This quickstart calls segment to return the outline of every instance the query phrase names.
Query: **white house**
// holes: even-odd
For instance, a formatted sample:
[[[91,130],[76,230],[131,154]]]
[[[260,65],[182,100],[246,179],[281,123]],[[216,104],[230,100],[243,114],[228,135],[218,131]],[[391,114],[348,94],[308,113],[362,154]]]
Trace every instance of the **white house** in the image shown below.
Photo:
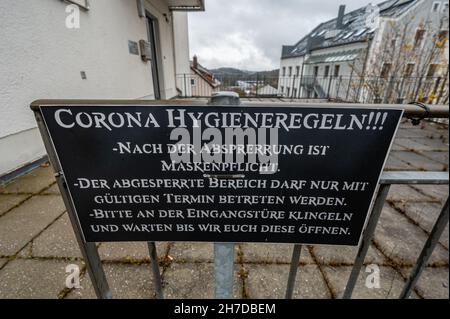
[[[328,98],[356,102],[393,102],[400,103],[415,100],[422,100],[430,103],[448,100],[448,8],[448,0],[389,0],[376,5],[370,5],[345,14],[345,6],[341,5],[337,17],[320,24],[294,45],[283,45],[282,50],[278,87],[279,94],[291,98]]]
[[[37,99],[169,99],[179,94],[175,75],[189,69],[189,55],[187,21],[187,11],[204,11],[204,0],[41,0],[37,1],[21,0],[1,0],[0,5],[0,37],[2,41],[0,53],[0,177],[3,181],[20,169],[25,170],[43,157],[45,152],[33,114],[29,107],[30,103]]]
[[[186,87],[186,96],[201,97],[210,97],[213,93],[217,92],[219,87],[220,83],[208,69],[201,65],[198,61],[198,57],[194,55],[193,59],[190,63],[190,72],[187,74],[183,74],[179,75],[183,83],[182,87]]]

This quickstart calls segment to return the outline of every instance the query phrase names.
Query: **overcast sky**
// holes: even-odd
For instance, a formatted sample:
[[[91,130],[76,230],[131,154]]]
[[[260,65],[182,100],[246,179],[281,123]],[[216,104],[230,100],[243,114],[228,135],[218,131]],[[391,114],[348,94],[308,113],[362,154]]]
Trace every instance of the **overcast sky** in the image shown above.
[[[282,44],[293,44],[320,23],[333,18],[337,16],[339,4],[346,4],[346,12],[365,6],[369,3],[377,3],[381,1],[359,0],[222,0],[205,0],[206,12],[199,12],[189,13],[190,55],[197,55],[201,64],[208,68],[227,67],[232,67],[254,71],[275,69],[279,67]]]

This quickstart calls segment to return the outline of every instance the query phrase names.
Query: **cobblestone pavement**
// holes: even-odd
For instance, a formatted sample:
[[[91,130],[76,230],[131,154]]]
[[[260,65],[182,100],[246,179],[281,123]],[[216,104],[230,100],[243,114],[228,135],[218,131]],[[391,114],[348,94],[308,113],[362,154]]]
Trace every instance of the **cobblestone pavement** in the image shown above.
[[[96,298],[87,274],[50,166],[43,166],[0,189],[0,298]],[[380,288],[368,289],[365,284],[369,268],[363,268],[352,298],[397,298],[449,192],[448,185],[438,186],[392,186],[365,263],[378,265],[380,272]],[[292,251],[292,245],[280,244],[236,244],[235,288],[234,293],[236,298],[283,298],[287,279]],[[158,252],[166,298],[213,298],[214,292],[213,271],[213,245],[203,243],[157,243]],[[355,257],[356,247],[307,246],[302,251],[293,298],[340,298],[344,289]],[[387,164],[387,170],[430,170],[447,171],[449,159],[448,129],[432,123],[426,123],[416,127],[404,122],[400,129]],[[114,298],[155,298],[146,243],[104,243],[99,245],[99,250]],[[411,298],[448,298],[449,271],[448,266],[449,252],[448,225],[415,289]],[[69,263],[79,265],[81,270],[81,289],[65,289],[66,267]]]

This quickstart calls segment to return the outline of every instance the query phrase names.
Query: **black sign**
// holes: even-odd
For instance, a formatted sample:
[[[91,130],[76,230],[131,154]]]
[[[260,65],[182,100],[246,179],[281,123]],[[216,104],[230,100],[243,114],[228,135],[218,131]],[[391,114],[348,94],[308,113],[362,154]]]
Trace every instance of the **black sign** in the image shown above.
[[[62,169],[86,242],[116,241],[198,241],[221,242],[255,242],[357,245],[392,141],[402,115],[402,110],[362,109],[347,107],[295,107],[129,106],[90,105],[86,106],[40,106],[41,111]]]

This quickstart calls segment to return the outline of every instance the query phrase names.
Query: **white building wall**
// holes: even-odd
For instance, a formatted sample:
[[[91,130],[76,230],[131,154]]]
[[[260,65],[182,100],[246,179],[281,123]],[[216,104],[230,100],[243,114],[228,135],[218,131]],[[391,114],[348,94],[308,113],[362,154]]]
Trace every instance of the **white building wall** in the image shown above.
[[[0,176],[37,159],[45,153],[33,114],[29,107],[30,103],[37,99],[129,99],[154,97],[150,62],[144,63],[138,55],[131,55],[128,50],[128,39],[137,42],[141,39],[148,39],[145,19],[138,16],[136,1],[112,0],[98,0],[90,1],[90,10],[86,11],[80,10],[80,29],[69,29],[65,27],[67,3],[57,0],[1,0],[0,5],[0,37],[2,41],[0,48],[0,152]],[[145,8],[158,19],[164,87],[163,98],[169,98],[176,95],[172,21],[163,15],[169,12],[167,4],[164,0],[146,0]],[[80,71],[86,72],[87,80],[81,80]]]
[[[299,78],[301,74],[302,70],[302,66],[304,59],[303,57],[293,57],[291,58],[281,59],[280,63],[280,67],[278,85],[278,94],[281,96],[288,96],[288,89],[289,91],[289,98],[292,94],[292,90],[295,88],[299,89]],[[293,75],[289,76],[289,67],[292,67],[292,74]],[[296,71],[297,65],[299,68],[299,76],[296,75]],[[296,91],[298,96],[301,91]],[[283,72],[283,68],[285,68],[285,75]],[[296,79],[292,76],[295,75]]]
[[[188,26],[188,14],[184,12],[174,12],[173,14],[174,24],[174,39],[175,59],[175,63],[176,85],[178,90],[181,91],[182,96],[192,96],[191,87],[189,84],[189,75],[191,72],[189,58],[189,49]]]

